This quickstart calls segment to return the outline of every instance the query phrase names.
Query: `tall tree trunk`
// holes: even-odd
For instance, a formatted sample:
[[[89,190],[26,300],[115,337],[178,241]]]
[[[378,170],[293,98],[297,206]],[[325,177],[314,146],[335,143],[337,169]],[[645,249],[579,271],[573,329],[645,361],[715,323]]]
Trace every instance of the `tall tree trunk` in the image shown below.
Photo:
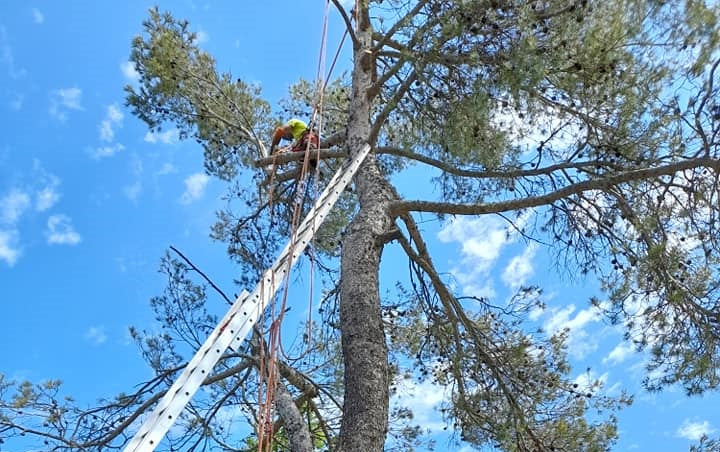
[[[346,452],[379,452],[383,450],[388,426],[388,357],[381,316],[378,273],[383,244],[379,238],[394,224],[386,209],[388,202],[394,199],[394,192],[378,169],[372,152],[359,170],[355,179],[360,205],[359,212],[349,225],[343,241],[340,294],[340,323],[344,361],[344,407],[340,433],[339,450]],[[352,96],[348,126],[348,145],[351,156],[370,140],[370,120],[371,108],[368,93],[374,71],[374,63],[369,52],[372,46],[372,32],[366,6],[361,6],[356,36],[360,45],[355,48]]]

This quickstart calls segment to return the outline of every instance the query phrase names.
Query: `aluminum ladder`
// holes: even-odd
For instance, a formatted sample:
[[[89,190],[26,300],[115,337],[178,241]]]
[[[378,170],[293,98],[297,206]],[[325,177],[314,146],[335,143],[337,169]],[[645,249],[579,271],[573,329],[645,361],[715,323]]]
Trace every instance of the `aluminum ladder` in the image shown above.
[[[237,350],[258,320],[291,268],[310,242],[317,230],[349,183],[371,149],[370,145],[365,144],[353,158],[347,160],[337,171],[297,229],[295,238],[290,240],[271,267],[264,272],[261,280],[251,292],[243,291],[176,380],[143,423],[138,431],[125,448],[124,452],[145,452],[154,450],[210,373],[228,347]],[[288,265],[287,258],[291,259]]]

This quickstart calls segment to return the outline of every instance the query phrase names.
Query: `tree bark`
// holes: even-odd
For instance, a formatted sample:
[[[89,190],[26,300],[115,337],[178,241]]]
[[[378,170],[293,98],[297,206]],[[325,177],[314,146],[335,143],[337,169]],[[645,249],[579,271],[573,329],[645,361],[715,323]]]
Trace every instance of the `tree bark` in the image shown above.
[[[389,402],[387,346],[385,340],[381,315],[378,273],[383,244],[380,238],[391,229],[393,222],[387,212],[389,203],[396,199],[394,191],[381,174],[371,152],[354,178],[361,208],[348,227],[343,242],[341,261],[340,306],[340,324],[344,362],[344,403],[338,451],[379,452],[383,451],[388,425],[388,406]],[[355,48],[352,96],[348,126],[348,154],[353,155],[366,143],[370,144],[371,124],[371,108],[368,94],[375,68],[372,56],[372,31],[366,6],[361,3],[356,34],[357,44]]]
[[[276,405],[278,414],[283,421],[288,434],[291,450],[295,452],[311,452],[314,450],[308,426],[305,421],[291,394],[288,391],[282,382],[279,382],[276,388]]]

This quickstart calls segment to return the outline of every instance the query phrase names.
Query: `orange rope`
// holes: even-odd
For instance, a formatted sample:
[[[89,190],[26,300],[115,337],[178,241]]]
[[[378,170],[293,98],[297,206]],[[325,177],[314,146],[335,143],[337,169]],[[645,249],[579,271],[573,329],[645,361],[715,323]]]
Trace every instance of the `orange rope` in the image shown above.
[[[306,192],[307,175],[310,159],[310,150],[311,140],[306,140],[306,148],[300,174],[297,181],[297,187],[292,216],[289,252],[280,309],[276,317],[276,304],[273,298],[271,309],[271,322],[268,334],[268,351],[261,340],[259,365],[260,369],[260,381],[258,389],[259,414],[258,439],[258,452],[271,451],[274,432],[272,431],[275,394],[275,389],[279,380],[277,365],[278,353],[282,351],[280,328],[285,313],[289,286],[290,269],[297,236],[297,231]],[[318,100],[313,109],[309,129],[313,131],[313,124],[318,121],[317,134],[318,141],[313,192],[316,201],[318,190],[320,152],[319,139],[322,135],[322,119],[325,90],[347,34],[346,30],[334,58],[326,80],[324,75],[328,21],[330,4],[327,0],[325,7],[320,54],[317,71],[317,84],[320,88]],[[307,335],[309,348],[311,334],[315,248],[315,239],[313,234],[310,251],[310,291],[308,313]],[[272,208],[272,186],[269,200],[271,210]],[[271,186],[275,173],[275,164],[271,178]],[[313,232],[316,227],[313,222]],[[263,385],[265,390],[263,395]]]

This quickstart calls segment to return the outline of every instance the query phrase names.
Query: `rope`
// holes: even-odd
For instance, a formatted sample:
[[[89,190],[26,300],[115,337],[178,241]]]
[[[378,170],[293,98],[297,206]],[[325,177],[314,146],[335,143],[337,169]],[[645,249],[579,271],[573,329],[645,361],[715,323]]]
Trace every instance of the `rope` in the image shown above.
[[[307,139],[304,159],[296,187],[291,225],[290,243],[284,282],[284,286],[280,311],[276,317],[276,303],[272,301],[271,314],[271,321],[269,332],[268,351],[264,350],[263,340],[260,346],[260,382],[258,386],[259,417],[258,440],[258,452],[271,451],[274,433],[272,426],[272,422],[275,405],[275,392],[279,379],[277,364],[278,355],[282,348],[280,332],[280,327],[285,314],[289,284],[289,274],[293,252],[297,238],[297,230],[306,193],[307,173],[310,160],[310,147],[312,140]],[[322,115],[324,99],[324,93],[327,83],[324,79],[325,56],[330,2],[326,0],[320,51],[317,72],[317,82],[320,87],[319,99],[314,108],[309,127],[311,132],[317,118],[318,125],[317,143],[322,135]],[[318,144],[315,169],[314,194],[317,198],[319,171],[319,157],[320,147]],[[312,282],[314,270],[314,257],[311,260],[311,287],[308,328],[310,328],[312,305]],[[311,245],[311,255],[314,256],[314,236]],[[273,173],[271,177],[271,185],[274,178],[275,166],[273,164]],[[339,48],[333,63],[333,68],[340,50]],[[272,208],[272,186],[270,204]],[[308,341],[310,336],[308,331]],[[263,395],[263,385],[265,390]]]

